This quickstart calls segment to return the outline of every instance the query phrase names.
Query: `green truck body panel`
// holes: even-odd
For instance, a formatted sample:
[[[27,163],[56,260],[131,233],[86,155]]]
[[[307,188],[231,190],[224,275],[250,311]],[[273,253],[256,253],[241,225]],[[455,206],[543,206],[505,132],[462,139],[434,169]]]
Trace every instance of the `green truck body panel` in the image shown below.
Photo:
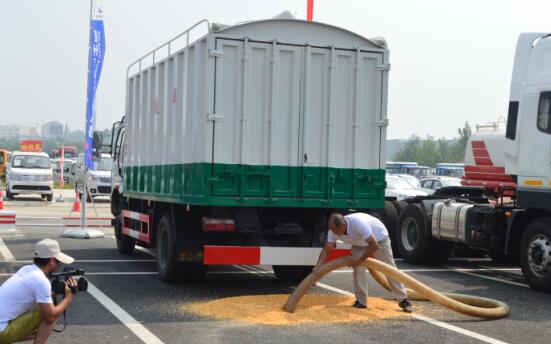
[[[384,204],[385,172],[381,169],[348,169],[313,167],[267,166],[260,166],[225,164],[194,163],[151,166],[125,167],[125,195],[137,198],[174,203],[206,206],[277,207],[332,208],[382,208]]]

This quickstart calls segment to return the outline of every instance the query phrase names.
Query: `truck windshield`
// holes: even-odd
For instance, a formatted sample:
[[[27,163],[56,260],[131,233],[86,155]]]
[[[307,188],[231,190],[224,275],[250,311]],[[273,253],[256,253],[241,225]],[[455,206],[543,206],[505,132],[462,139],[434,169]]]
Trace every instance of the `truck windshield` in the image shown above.
[[[23,155],[17,155],[13,157],[11,166],[15,168],[41,169],[51,169],[51,165],[50,161],[47,157],[43,156]]]
[[[64,154],[64,158],[67,159],[75,159],[76,157],[76,153],[71,151],[65,151]]]
[[[102,158],[97,164],[97,170],[102,171],[111,171],[112,161],[112,159],[110,158]]]

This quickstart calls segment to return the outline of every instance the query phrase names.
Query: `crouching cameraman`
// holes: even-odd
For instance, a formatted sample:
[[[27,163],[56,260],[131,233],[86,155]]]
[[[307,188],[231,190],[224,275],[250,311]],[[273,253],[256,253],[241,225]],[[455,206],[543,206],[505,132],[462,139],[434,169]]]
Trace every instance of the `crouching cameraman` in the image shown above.
[[[71,264],[75,259],[61,252],[57,240],[45,239],[36,244],[34,254],[34,264],[21,267],[16,273],[0,286],[0,344],[11,343],[26,340],[34,340],[34,343],[45,343],[50,335],[58,318],[62,315],[72,301],[73,295],[70,287],[77,288],[77,282],[70,277],[65,283],[65,297],[59,304],[54,305],[52,297],[52,287],[47,275],[54,272],[63,264]]]

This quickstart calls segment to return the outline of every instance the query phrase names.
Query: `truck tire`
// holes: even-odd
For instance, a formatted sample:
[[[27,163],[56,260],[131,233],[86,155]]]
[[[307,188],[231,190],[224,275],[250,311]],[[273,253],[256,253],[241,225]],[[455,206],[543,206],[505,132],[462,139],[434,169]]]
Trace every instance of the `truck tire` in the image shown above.
[[[545,217],[534,220],[528,224],[522,237],[520,249],[520,263],[523,274],[529,285],[534,289],[546,292],[551,292],[551,218]]]
[[[391,201],[392,204],[396,210],[397,214],[398,217],[406,206],[407,208],[408,203],[405,201]]]
[[[280,280],[284,282],[296,283],[301,281],[312,272],[313,266],[287,266],[275,265],[272,267],[276,277]]]
[[[181,262],[177,261],[176,245],[174,241],[174,228],[170,214],[167,212],[162,217],[157,226],[156,249],[157,247],[157,268],[162,281],[168,283],[173,283],[182,281],[193,282],[202,280],[206,273],[206,268],[202,263],[196,262]]]
[[[376,209],[371,211],[371,214],[381,220],[387,229],[391,243],[392,250],[395,257],[399,257],[398,249],[396,243],[396,231],[398,219],[398,215],[394,206],[391,201],[385,201],[385,206],[381,209]]]
[[[122,201],[119,192],[116,190],[112,193],[110,205],[111,207],[111,211],[112,215],[116,217],[120,215],[122,211]]]
[[[451,246],[437,242],[430,236],[429,223],[426,215],[422,207],[418,204],[409,204],[402,212],[398,221],[398,228],[396,238],[398,249],[402,257],[408,262],[420,264],[434,264],[443,262],[449,258],[451,251]]]
[[[49,202],[52,202],[53,198],[53,194],[48,195],[46,196],[46,200]]]
[[[132,238],[122,233],[122,225],[120,221],[116,221],[114,228],[116,240],[117,248],[120,254],[127,255],[133,255],[135,248],[135,240]]]

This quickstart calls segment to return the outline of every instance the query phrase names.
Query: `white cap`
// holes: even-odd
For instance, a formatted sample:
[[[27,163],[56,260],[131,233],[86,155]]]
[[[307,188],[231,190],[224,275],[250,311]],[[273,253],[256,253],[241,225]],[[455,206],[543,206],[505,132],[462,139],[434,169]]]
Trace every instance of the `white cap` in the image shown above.
[[[71,257],[61,252],[58,242],[54,240],[50,239],[44,239],[40,241],[35,245],[35,257],[42,258],[55,258],[62,263],[66,264],[70,264],[74,262],[74,258]]]

